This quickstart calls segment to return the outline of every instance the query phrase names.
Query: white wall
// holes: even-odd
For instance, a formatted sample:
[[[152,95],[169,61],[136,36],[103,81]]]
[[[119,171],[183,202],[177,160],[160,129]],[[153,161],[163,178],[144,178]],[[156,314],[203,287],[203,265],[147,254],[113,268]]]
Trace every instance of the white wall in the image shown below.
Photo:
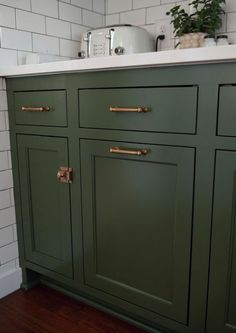
[[[7,100],[4,80],[0,78],[0,298],[4,296],[13,290],[19,288],[21,277],[18,261],[18,253],[16,229],[15,211],[14,207],[13,184],[11,166],[9,131],[7,108]]]
[[[119,24],[126,23],[141,26],[148,30],[153,36],[157,36],[160,32],[161,26],[165,27],[166,40],[161,43],[161,48],[162,50],[174,48],[175,42],[173,36],[173,29],[170,25],[170,18],[165,13],[172,8],[176,4],[180,4],[185,10],[189,10],[188,4],[190,0],[175,1],[177,0],[106,0],[106,25]],[[236,43],[236,0],[226,0],[226,15],[224,18],[222,28],[220,32],[227,32],[231,43]]]
[[[0,0],[0,22],[1,32],[0,67],[8,65],[25,64],[26,55],[32,53],[40,53],[40,62],[54,61],[68,59],[77,57],[82,33],[90,28],[101,26],[104,24],[105,0],[30,0]]]

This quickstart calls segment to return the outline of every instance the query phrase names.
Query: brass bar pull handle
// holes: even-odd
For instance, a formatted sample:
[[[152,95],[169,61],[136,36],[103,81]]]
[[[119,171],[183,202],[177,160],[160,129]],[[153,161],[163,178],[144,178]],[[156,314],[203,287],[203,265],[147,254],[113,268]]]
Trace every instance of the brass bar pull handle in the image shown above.
[[[59,169],[57,173],[57,177],[58,181],[59,181],[63,183],[72,183],[73,177],[72,178],[73,174],[73,169],[68,167],[59,167]]]
[[[114,147],[109,149],[110,153],[121,154],[134,155],[138,156],[145,155],[149,152],[148,151],[147,149],[131,149],[120,147]]]
[[[109,111],[112,112],[134,112],[138,113],[147,112],[151,110],[147,107],[138,107],[132,108],[118,107],[114,107],[110,106]]]
[[[21,111],[26,112],[46,112],[50,111],[50,107],[49,106],[43,107],[28,107],[22,106],[21,109]]]

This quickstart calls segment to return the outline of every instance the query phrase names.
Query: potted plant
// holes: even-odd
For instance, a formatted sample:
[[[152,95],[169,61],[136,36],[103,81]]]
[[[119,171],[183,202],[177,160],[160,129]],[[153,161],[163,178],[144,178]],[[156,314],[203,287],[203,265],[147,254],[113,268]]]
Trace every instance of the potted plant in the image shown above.
[[[165,14],[172,16],[171,24],[173,22],[175,36],[180,38],[179,39],[180,48],[197,47],[202,46],[204,42],[204,38],[206,35],[215,36],[216,31],[221,27],[222,23],[222,16],[225,12],[222,6],[225,4],[225,0],[193,0],[189,3],[190,9],[189,14],[179,5],[174,6],[170,11]]]

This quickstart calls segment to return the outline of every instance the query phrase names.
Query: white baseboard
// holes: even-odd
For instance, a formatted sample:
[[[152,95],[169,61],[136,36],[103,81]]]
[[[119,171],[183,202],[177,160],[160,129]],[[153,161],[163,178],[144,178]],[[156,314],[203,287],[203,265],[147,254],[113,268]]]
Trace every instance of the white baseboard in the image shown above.
[[[22,281],[22,273],[20,268],[19,268],[12,271],[12,270],[8,272],[2,276],[0,276],[0,299],[13,292],[19,289]]]

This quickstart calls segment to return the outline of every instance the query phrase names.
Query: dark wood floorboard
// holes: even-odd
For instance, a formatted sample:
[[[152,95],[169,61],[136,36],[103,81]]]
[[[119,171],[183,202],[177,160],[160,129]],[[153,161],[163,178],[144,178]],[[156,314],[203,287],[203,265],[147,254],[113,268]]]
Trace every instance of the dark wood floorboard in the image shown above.
[[[28,291],[20,290],[0,300],[0,332],[3,333],[144,333],[143,331],[107,314],[93,308],[47,287],[42,285],[39,285]]]

